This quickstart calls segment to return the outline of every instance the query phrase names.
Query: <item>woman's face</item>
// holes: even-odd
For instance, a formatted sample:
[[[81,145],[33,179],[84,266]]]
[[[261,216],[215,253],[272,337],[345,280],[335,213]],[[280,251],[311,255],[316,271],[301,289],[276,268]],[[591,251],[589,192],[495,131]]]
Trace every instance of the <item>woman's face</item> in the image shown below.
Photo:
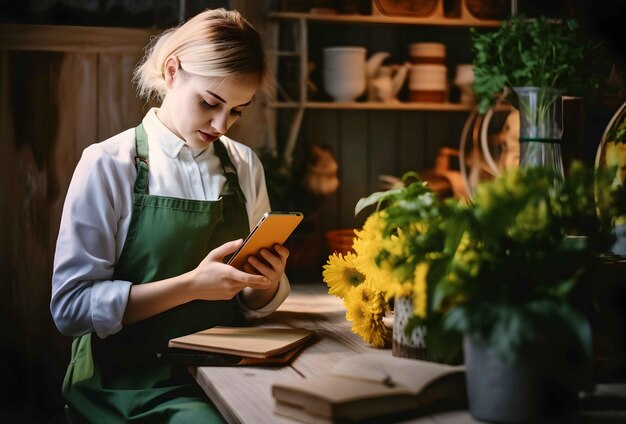
[[[166,127],[192,147],[205,148],[216,139],[227,131],[241,116],[246,106],[250,104],[255,93],[259,86],[258,77],[245,75],[230,79],[215,77],[205,77],[187,73],[182,73],[178,69],[176,74],[168,84],[168,90],[157,115]]]

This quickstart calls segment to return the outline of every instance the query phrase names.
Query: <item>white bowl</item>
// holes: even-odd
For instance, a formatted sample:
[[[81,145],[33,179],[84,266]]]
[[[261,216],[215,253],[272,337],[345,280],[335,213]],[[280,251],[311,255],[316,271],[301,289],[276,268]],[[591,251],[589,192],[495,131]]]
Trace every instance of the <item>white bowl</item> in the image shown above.
[[[366,57],[366,49],[363,47],[348,46],[346,47],[328,47],[323,49],[324,55],[324,69],[342,69],[346,68],[353,69],[365,69]]]
[[[325,78],[334,78],[338,79],[355,78],[365,78],[366,76],[364,69],[354,69],[348,68],[350,69],[334,70],[328,70],[324,69],[323,74]]]
[[[366,86],[365,72],[357,74],[351,75],[347,74],[343,75],[324,74],[324,88],[328,95],[338,102],[353,101],[364,93]]]

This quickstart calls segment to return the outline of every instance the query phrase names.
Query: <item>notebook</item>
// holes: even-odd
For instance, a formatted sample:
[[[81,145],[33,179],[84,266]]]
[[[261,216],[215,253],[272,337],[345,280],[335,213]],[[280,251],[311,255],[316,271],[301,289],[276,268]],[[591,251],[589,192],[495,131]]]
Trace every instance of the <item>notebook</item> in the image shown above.
[[[226,354],[249,358],[266,359],[282,355],[301,346],[315,335],[315,331],[301,328],[277,328],[255,327],[215,327],[170,340],[168,346],[174,348]]]

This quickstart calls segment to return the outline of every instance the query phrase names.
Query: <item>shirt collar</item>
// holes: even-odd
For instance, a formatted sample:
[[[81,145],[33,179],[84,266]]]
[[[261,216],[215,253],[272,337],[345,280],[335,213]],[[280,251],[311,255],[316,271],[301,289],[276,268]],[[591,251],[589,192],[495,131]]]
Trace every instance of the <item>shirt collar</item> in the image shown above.
[[[159,119],[156,114],[157,108],[151,108],[142,121],[147,133],[149,136],[149,141],[153,140],[160,149],[168,156],[175,159],[179,154],[182,148],[186,146],[189,148],[194,158],[205,152],[206,148],[202,149],[194,148],[190,146],[183,140],[170,131]]]

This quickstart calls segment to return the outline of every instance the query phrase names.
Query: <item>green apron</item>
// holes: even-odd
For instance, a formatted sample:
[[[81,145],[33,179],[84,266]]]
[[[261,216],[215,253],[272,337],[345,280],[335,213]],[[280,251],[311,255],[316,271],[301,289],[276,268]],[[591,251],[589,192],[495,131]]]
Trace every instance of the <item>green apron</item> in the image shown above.
[[[72,345],[72,354],[63,385],[63,392],[69,419],[78,422],[223,422],[222,417],[194,381],[185,366],[171,366],[158,361],[156,351],[166,348],[169,339],[218,325],[243,325],[236,298],[225,301],[192,301],[136,323],[125,326],[121,331],[104,339],[89,334],[76,338]],[[113,278],[140,284],[169,278],[193,270],[212,249],[228,241],[243,237],[249,232],[248,218],[245,206],[245,199],[238,182],[238,177],[226,150],[220,139],[214,142],[215,153],[219,157],[226,181],[219,200],[213,201],[201,201],[148,195],[148,150],[147,135],[142,125],[136,128],[137,170],[132,215],[127,237],[120,257],[115,267]]]

